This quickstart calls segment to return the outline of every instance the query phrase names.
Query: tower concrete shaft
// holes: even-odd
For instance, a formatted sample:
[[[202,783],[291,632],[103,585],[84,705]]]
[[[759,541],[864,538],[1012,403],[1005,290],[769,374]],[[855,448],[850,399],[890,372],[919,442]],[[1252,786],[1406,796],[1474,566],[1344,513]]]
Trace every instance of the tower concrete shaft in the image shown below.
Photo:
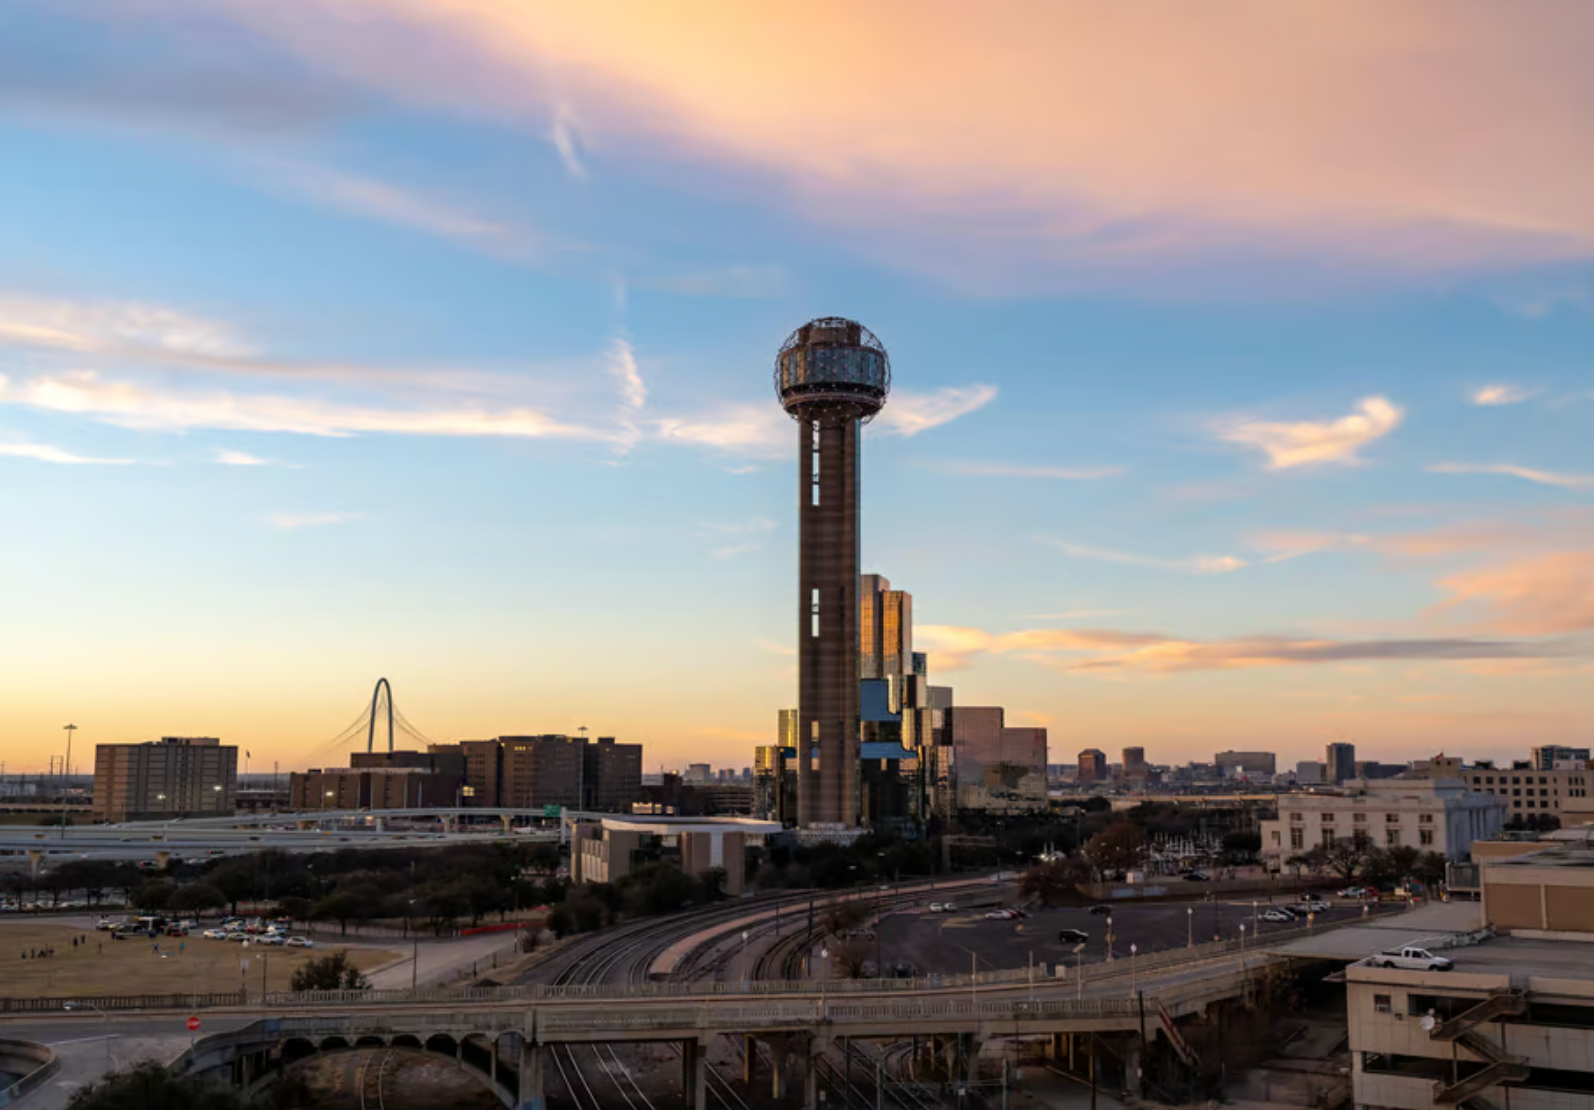
[[[859,419],[842,411],[800,423],[801,456],[800,523],[798,818],[800,826],[857,825],[859,612]]]

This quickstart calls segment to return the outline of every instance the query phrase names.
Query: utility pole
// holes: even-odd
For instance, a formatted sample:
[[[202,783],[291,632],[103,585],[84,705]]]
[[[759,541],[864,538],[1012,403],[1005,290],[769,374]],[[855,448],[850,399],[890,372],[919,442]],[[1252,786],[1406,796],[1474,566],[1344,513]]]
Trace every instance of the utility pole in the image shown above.
[[[64,840],[67,817],[66,779],[70,774],[70,758],[73,735],[77,728],[76,724],[69,724],[63,727],[67,734],[67,741],[65,761],[63,763],[63,781],[61,789],[62,799],[62,805],[60,821],[60,838]]]

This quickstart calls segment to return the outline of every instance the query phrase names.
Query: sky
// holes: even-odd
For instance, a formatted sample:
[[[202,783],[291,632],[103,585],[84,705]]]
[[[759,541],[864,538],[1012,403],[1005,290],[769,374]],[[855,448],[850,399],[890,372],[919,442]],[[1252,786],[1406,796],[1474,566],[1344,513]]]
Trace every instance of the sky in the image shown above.
[[[432,741],[588,729],[645,744],[647,769],[696,761],[744,767],[795,696],[796,432],[770,387],[774,353],[793,328],[823,314],[860,319],[890,350],[894,391],[863,445],[863,568],[914,594],[918,646],[961,704],[1006,706],[1009,723],[1047,726],[1053,761],[1139,744],[1154,763],[1204,759],[1225,748],[1276,750],[1287,764],[1349,739],[1364,758],[1521,757],[1534,745],[1594,738],[1594,70],[1585,65],[1594,9],[1579,0],[1545,0],[1524,13],[1470,0],[1160,3],[993,0],[976,20],[951,0],[566,4],[525,0],[0,0],[0,756],[8,773],[43,769],[76,724],[76,768],[92,743],[210,734],[245,748],[254,771],[338,762],[331,747],[386,675],[405,718]]]

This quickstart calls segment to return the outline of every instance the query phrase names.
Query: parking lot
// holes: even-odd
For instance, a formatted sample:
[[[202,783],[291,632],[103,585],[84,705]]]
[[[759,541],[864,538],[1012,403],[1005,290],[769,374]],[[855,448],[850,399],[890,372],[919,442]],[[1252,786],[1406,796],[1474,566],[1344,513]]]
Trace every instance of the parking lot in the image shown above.
[[[1106,959],[1109,916],[1115,958],[1129,958],[1131,944],[1142,954],[1239,937],[1242,922],[1248,936],[1267,935],[1294,927],[1260,920],[1270,903],[1245,901],[1115,904],[1110,915],[1091,913],[1088,907],[1031,910],[1026,918],[1014,920],[988,920],[985,909],[939,914],[919,911],[888,916],[879,928],[879,954],[888,969],[895,963],[911,963],[918,973],[967,973],[974,964],[981,971],[1025,967],[1028,963],[1093,962]],[[1317,915],[1317,922],[1334,922],[1361,915],[1362,905],[1348,902]],[[1078,953],[1075,944],[1059,941],[1060,930],[1076,928],[1089,936]]]

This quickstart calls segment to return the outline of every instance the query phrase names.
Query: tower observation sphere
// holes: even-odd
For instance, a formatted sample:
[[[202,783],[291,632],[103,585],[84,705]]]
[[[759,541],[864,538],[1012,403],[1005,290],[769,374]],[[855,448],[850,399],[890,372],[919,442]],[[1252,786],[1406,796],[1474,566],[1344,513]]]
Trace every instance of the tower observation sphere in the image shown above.
[[[855,418],[867,423],[884,406],[890,387],[890,366],[887,352],[876,336],[857,322],[838,317],[816,318],[791,333],[777,355],[774,378],[777,395],[786,411],[799,421],[830,418]]]
[[[859,758],[859,669],[860,429],[884,406],[890,387],[890,364],[884,347],[870,331],[848,319],[825,316],[799,327],[783,344],[776,358],[774,383],[781,405],[799,424],[799,506],[798,725],[795,739],[799,825],[814,830],[855,828],[858,824],[857,777]]]

